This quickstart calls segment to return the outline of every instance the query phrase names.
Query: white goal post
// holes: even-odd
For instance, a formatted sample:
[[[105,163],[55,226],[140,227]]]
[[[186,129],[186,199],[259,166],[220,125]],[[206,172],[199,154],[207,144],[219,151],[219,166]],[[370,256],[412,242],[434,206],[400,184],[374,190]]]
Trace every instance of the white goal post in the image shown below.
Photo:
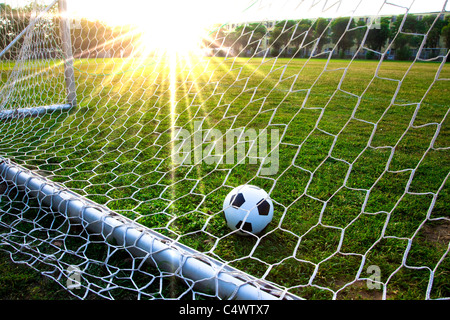
[[[216,292],[217,296],[223,299],[250,300],[267,300],[284,299],[293,300],[299,298],[282,290],[275,285],[251,276],[179,243],[131,220],[107,208],[87,199],[40,176],[6,159],[0,159],[0,175],[4,183],[11,184],[24,191],[30,196],[34,196],[44,205],[52,208],[55,214],[61,214],[65,219],[72,220],[80,224],[91,233],[101,235],[106,242],[114,239],[117,246],[123,247],[137,257],[143,257],[146,263],[153,265],[164,272],[176,273],[193,284],[194,289]]]

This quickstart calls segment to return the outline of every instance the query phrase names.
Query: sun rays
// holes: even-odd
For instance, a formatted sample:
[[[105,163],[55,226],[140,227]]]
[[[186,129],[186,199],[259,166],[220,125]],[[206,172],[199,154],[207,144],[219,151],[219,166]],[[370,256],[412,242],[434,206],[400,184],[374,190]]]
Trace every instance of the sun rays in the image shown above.
[[[161,8],[155,8],[154,12],[159,12],[159,16],[149,13],[139,12],[133,13],[133,19],[116,9],[106,10],[96,17],[114,30],[109,37],[102,37],[102,41],[90,46],[88,51],[75,54],[75,67],[80,79],[91,79],[97,83],[90,95],[92,101],[107,96],[98,112],[107,114],[114,110],[114,117],[119,117],[123,114],[140,114],[142,119],[153,117],[154,122],[143,121],[141,125],[156,126],[145,130],[162,138],[156,142],[157,147],[162,146],[162,151],[158,156],[166,157],[167,170],[164,197],[172,202],[176,202],[180,195],[178,182],[181,175],[186,174],[197,180],[197,184],[192,193],[206,195],[203,177],[209,174],[201,165],[196,163],[186,171],[171,157],[176,141],[176,128],[184,128],[196,135],[194,122],[200,120],[204,126],[199,133],[203,138],[207,130],[218,128],[222,129],[223,123],[217,120],[217,115],[225,112],[227,105],[234,101],[233,95],[242,96],[246,95],[246,88],[240,88],[240,72],[236,72],[235,66],[240,64],[227,47],[227,33],[222,29],[223,24],[213,24],[210,16],[192,12],[187,3],[172,9],[167,1]],[[111,57],[105,57],[99,65],[97,52],[112,52]],[[259,75],[261,71],[250,63],[244,67]],[[154,143],[150,135],[142,138],[150,144]],[[175,217],[172,206],[168,206],[167,213]],[[84,100],[82,105],[90,107],[90,101]],[[123,49],[126,42],[133,50]],[[220,169],[220,165],[216,164],[215,169]],[[215,57],[218,52],[223,57]],[[93,69],[91,63],[98,64]],[[214,166],[207,169],[214,170]]]

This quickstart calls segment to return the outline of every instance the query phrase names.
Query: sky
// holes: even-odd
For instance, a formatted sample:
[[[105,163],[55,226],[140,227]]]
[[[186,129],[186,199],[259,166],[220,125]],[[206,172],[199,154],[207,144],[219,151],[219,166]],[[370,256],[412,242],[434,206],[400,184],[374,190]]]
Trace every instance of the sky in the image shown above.
[[[383,14],[404,14],[409,7],[411,13],[439,12],[444,8],[450,12],[450,0],[188,0],[71,0],[66,0],[69,10],[73,14],[91,18],[99,18],[115,25],[126,23],[151,20],[159,22],[171,20],[194,23],[219,23],[251,21],[311,18],[320,16],[325,17],[348,16],[352,15],[361,16]],[[30,0],[0,0],[10,4],[22,4]],[[48,4],[53,0],[37,0],[42,3]]]
[[[126,0],[67,0],[69,9],[74,12],[84,16],[92,17],[96,16],[115,24],[126,23],[141,20],[151,20],[161,21],[170,19],[180,21],[194,23],[222,23],[242,21],[274,20],[288,18],[296,19],[303,18],[313,18],[319,16],[330,17],[356,15],[354,16],[385,14],[404,14],[409,7],[411,13],[434,12],[439,12],[444,8],[450,11],[450,4],[445,0],[385,0],[336,0],[207,0]]]

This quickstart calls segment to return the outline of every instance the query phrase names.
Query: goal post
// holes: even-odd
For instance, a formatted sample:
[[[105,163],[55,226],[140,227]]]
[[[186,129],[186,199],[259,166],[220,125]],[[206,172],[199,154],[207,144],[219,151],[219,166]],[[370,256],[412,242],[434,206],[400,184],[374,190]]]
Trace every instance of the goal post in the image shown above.
[[[63,54],[64,62],[64,71],[67,94],[67,103],[74,107],[76,106],[76,86],[74,74],[73,58],[71,36],[70,25],[69,18],[67,12],[67,0],[58,0],[58,4],[60,19],[60,24],[61,42]]]
[[[0,53],[0,59],[20,41],[25,37],[33,37],[33,28],[39,28],[40,21],[57,5],[59,9],[60,33],[62,56],[64,67],[64,74],[67,96],[66,102],[59,104],[54,104],[50,105],[33,107],[21,106],[9,109],[3,104],[0,109],[0,118],[22,117],[31,116],[40,116],[44,115],[48,112],[61,111],[67,111],[76,106],[76,85],[74,75],[70,25],[68,17],[66,13],[67,9],[67,5],[66,0],[54,0],[45,7],[40,8],[33,8],[35,12],[33,17],[33,13],[28,12],[30,21],[16,36]],[[15,82],[27,81],[19,76],[14,78],[11,84],[6,84],[3,89],[3,95],[7,96],[11,93],[4,93],[9,87],[19,85]],[[4,23],[12,23],[5,19]]]

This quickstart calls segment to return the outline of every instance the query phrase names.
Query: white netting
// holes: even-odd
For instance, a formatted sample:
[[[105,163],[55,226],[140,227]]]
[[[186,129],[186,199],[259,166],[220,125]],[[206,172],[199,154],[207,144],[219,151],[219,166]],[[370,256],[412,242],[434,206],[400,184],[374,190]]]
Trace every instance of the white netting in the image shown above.
[[[1,56],[0,153],[0,248],[10,253],[12,260],[26,263],[54,279],[78,297],[182,299],[187,298],[225,298],[215,289],[200,288],[181,266],[198,252],[219,262],[250,274],[243,283],[273,283],[282,293],[316,299],[440,299],[449,297],[450,217],[448,211],[448,177],[450,173],[448,127],[450,69],[448,65],[449,21],[445,0],[430,8],[427,1],[363,1],[349,5],[346,1],[286,1],[282,4],[259,0],[246,3],[232,2],[225,9],[199,1],[186,6],[176,1],[165,1],[146,11],[147,17],[137,9],[141,4],[131,1],[128,9],[114,3],[92,4],[88,11],[68,0],[77,103],[73,109],[49,108],[44,115],[24,116],[39,107],[66,105],[67,95],[64,58],[58,3],[47,10],[50,1],[11,2],[1,5],[0,28],[2,49],[29,25],[23,37]],[[101,231],[89,232],[87,220],[69,220],[70,209],[39,195],[15,175],[6,177],[15,163],[63,189],[79,194],[86,208],[105,207],[162,235],[164,243],[189,247],[175,270],[143,262],[151,256],[133,257],[138,240],[126,244],[109,239]],[[255,184],[268,192],[274,204],[274,218],[262,234],[241,237],[227,227],[222,206],[225,197],[236,185]],[[202,31],[203,39],[192,45],[195,37]]]

